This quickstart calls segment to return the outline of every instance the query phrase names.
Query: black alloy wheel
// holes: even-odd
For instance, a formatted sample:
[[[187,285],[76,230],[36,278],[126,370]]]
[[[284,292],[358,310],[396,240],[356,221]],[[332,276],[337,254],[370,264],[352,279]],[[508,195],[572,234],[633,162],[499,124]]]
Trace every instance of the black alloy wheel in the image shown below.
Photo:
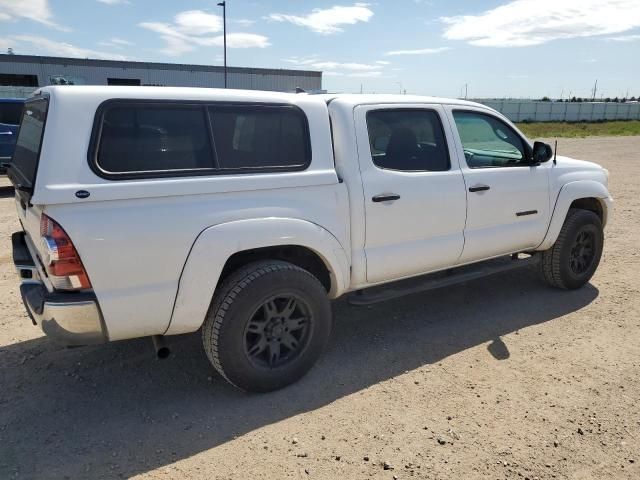
[[[296,360],[308,343],[313,325],[313,320],[309,305],[301,298],[290,294],[270,298],[260,305],[252,315],[245,328],[244,345],[245,354],[253,364],[260,367],[273,369],[281,367]]]
[[[578,234],[571,249],[570,256],[570,266],[572,271],[577,275],[581,275],[588,270],[592,264],[595,257],[595,250],[594,246],[595,242],[595,236],[593,232],[583,228]]]

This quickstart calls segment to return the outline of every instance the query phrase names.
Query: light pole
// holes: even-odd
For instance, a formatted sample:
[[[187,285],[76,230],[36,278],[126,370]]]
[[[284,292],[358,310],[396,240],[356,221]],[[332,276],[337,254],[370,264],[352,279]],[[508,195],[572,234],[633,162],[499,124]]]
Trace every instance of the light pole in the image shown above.
[[[223,10],[223,32],[224,54],[224,88],[227,89],[227,46],[226,23],[226,0],[217,4],[218,6],[222,6]]]

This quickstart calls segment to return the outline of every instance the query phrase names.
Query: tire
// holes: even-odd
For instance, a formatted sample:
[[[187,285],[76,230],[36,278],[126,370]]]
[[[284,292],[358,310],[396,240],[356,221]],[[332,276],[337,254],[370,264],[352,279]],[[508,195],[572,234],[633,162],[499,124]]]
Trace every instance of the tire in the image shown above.
[[[251,263],[231,274],[223,283],[215,295],[203,327],[203,343],[206,354],[217,371],[230,383],[243,390],[253,392],[265,392],[280,389],[296,381],[306,374],[320,356],[329,338],[332,321],[331,307],[326,291],[319,280],[307,271],[287,262],[274,260]]]
[[[540,268],[543,279],[551,286],[562,289],[576,289],[581,287],[589,281],[598,267],[602,253],[604,240],[602,224],[600,218],[592,211],[571,208],[568,213],[557,240],[551,248],[543,252]]]

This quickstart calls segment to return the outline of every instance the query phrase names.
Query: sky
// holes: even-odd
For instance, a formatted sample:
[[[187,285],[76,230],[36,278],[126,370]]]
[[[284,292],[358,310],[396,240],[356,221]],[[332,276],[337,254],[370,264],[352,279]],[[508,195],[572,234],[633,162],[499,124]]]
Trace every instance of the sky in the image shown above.
[[[228,64],[234,66],[323,70],[323,87],[331,92],[406,93],[453,97],[464,97],[466,84],[468,98],[507,97],[529,98],[571,96],[589,97],[596,79],[598,83],[598,97],[640,96],[640,0],[400,0],[363,3],[338,0],[288,1],[227,0]],[[182,0],[178,2],[154,0],[0,0],[0,52],[12,48],[15,54],[26,54],[222,65],[222,9],[216,0]]]

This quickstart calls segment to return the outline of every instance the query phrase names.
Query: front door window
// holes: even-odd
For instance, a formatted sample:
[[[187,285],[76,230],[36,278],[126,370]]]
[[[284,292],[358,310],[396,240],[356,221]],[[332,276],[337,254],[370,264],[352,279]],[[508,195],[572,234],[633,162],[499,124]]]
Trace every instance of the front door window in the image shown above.
[[[524,166],[530,165],[522,139],[505,123],[495,117],[477,112],[463,111],[454,111],[453,115],[463,148],[467,165],[471,168],[482,168]]]

